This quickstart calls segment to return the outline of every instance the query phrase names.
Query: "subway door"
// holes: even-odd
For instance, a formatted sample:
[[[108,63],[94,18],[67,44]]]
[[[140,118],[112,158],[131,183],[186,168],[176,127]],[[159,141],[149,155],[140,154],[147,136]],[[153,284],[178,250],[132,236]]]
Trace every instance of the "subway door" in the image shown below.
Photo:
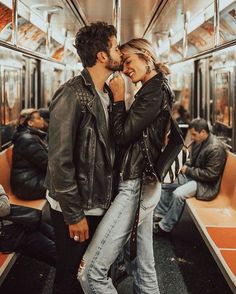
[[[194,117],[200,118],[198,117],[200,117],[205,119],[210,125],[212,124],[211,117],[212,108],[211,87],[210,79],[211,71],[211,65],[212,61],[211,58],[207,58],[196,61],[195,67],[196,73],[196,80],[195,78],[196,86],[196,93],[194,101]]]

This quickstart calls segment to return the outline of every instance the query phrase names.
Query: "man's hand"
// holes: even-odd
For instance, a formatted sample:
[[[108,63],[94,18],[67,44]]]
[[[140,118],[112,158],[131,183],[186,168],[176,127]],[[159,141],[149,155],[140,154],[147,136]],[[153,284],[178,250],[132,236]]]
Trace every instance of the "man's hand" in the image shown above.
[[[186,172],[187,166],[185,164],[181,169],[181,173],[185,174]]]
[[[70,238],[72,238],[76,241],[83,242],[89,238],[89,228],[86,217],[85,217],[78,223],[69,225],[69,228]]]

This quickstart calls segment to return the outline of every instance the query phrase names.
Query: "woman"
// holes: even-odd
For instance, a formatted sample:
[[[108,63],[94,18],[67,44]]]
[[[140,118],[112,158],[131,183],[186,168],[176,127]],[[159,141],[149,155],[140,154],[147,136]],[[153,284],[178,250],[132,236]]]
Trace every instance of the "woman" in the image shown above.
[[[43,198],[45,198],[46,190],[44,187],[44,181],[46,173],[48,158],[48,153],[47,134],[42,130],[44,127],[44,120],[36,109],[23,109],[21,112],[17,129],[13,137],[12,141],[14,145],[13,150],[13,154],[11,174],[11,186],[14,194],[21,199],[32,200]]]
[[[154,50],[146,39],[134,39],[121,46],[124,67],[123,72],[130,78],[133,83],[141,82],[142,86],[135,96],[135,100],[130,109],[126,113],[124,99],[125,86],[121,75],[117,75],[109,84],[114,96],[113,111],[113,126],[114,138],[120,149],[119,155],[120,179],[117,196],[102,220],[85,254],[79,269],[78,277],[85,293],[117,293],[110,278],[106,277],[108,270],[125,245],[130,246],[128,241],[134,221],[136,209],[139,204],[139,196],[141,192],[139,223],[137,231],[137,257],[129,263],[129,271],[133,276],[135,293],[159,293],[154,263],[152,235],[152,225],[153,211],[160,198],[160,185],[154,176],[145,173],[145,161],[140,146],[142,139],[143,131],[147,132],[148,146],[153,162],[159,157],[162,148],[169,120],[169,113],[166,108],[169,97],[163,89],[163,84],[166,80],[165,75],[169,71],[164,65],[157,62]],[[142,182],[143,176],[150,181]]]

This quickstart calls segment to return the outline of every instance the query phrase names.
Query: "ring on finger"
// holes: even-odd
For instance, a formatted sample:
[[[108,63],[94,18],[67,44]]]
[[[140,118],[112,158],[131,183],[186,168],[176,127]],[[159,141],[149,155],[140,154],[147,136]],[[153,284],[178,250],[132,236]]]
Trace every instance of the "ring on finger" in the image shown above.
[[[79,236],[75,235],[74,237],[74,241],[79,241]]]

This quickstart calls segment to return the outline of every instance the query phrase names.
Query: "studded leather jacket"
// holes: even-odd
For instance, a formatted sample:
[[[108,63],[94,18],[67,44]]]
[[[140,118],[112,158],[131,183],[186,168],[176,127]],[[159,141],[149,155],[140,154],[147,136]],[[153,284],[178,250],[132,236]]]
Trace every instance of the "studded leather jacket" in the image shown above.
[[[118,160],[118,164],[121,178],[125,180],[142,177],[145,166],[145,161],[140,146],[140,142],[144,129],[147,133],[147,141],[149,152],[151,156],[150,159],[154,165],[160,155],[164,142],[164,138],[168,128],[170,119],[167,103],[171,103],[170,98],[174,93],[167,94],[163,87],[163,83],[168,81],[162,73],[159,73],[142,85],[142,86],[135,96],[135,100],[130,108],[126,113],[125,106],[123,101],[113,103],[112,119],[114,138],[118,146],[120,146]]]
[[[68,81],[57,90],[52,100],[50,107],[49,142],[49,155],[48,170],[46,180],[46,185],[50,190],[50,196],[59,202],[62,209],[63,215],[66,223],[71,224],[79,222],[84,216],[84,209],[101,208],[107,209],[110,205],[112,194],[112,177],[113,169],[111,157],[111,145],[103,108],[99,97],[88,71],[84,69],[81,74]]]

